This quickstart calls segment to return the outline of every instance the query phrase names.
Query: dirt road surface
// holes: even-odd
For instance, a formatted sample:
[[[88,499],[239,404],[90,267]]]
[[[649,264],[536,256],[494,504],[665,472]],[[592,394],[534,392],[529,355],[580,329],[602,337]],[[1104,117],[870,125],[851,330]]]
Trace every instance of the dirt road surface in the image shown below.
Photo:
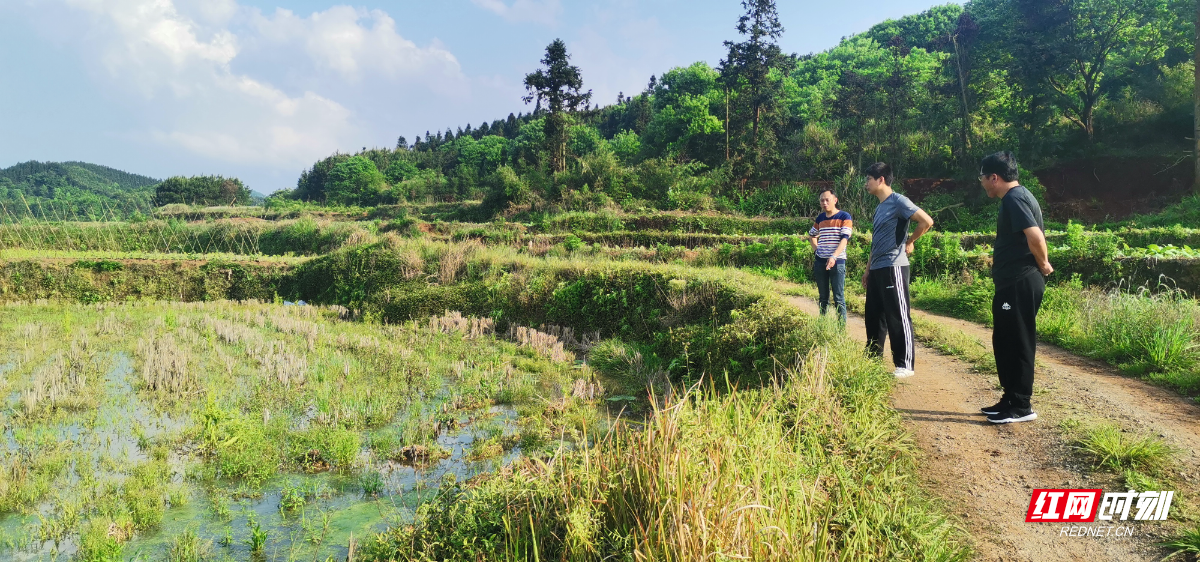
[[[1034,422],[992,425],[978,409],[993,404],[1000,396],[995,376],[977,373],[969,363],[918,344],[914,377],[900,381],[893,394],[894,407],[902,413],[921,451],[920,476],[929,492],[942,498],[975,540],[977,561],[1053,561],[1160,560],[1169,553],[1156,545],[1171,532],[1167,522],[1096,522],[1086,526],[1132,528],[1132,536],[1076,537],[1062,536],[1063,524],[1024,522],[1034,488],[1101,488],[1107,491],[1122,490],[1123,482],[1119,476],[1095,470],[1074,446],[1069,428],[1110,423],[1136,435],[1156,435],[1178,450],[1175,479],[1194,489],[1200,476],[1200,407],[1183,397],[1120,374],[1108,365],[1080,357],[1053,346],[1039,344],[1034,403],[1039,418]],[[991,348],[991,330],[981,325],[913,310],[913,314],[959,330]],[[852,315],[847,326],[851,337],[866,342],[863,318]],[[817,314],[817,303],[802,297],[788,297],[789,301],[806,312]],[[1182,507],[1178,498],[1172,509],[1173,516]]]

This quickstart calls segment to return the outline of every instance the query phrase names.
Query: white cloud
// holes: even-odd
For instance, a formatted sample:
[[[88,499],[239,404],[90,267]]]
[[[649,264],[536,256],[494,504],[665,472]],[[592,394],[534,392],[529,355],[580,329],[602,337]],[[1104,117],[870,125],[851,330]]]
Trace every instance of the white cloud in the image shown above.
[[[225,75],[216,77],[209,88],[190,105],[191,112],[176,121],[172,130],[155,130],[152,135],[157,140],[179,145],[192,152],[218,160],[229,162],[286,166],[304,166],[332,152],[355,135],[351,112],[341,105],[311,92],[292,97],[269,85],[244,76]],[[213,119],[212,115],[221,115],[221,119]]]
[[[514,0],[511,5],[507,4],[502,0],[471,0],[476,5],[501,16],[511,22],[518,22],[527,21],[549,25],[555,24],[558,17],[563,11],[560,0]]]
[[[181,15],[170,0],[67,0],[68,5],[82,10],[92,15],[95,33],[105,43],[103,59],[110,71],[119,72],[128,67],[140,67],[169,66],[177,69],[195,63],[212,63],[223,66],[235,57],[238,51],[236,37],[227,30],[216,30],[206,39],[201,39],[196,25],[189,19]]]
[[[356,145],[369,135],[370,116],[360,116],[346,105],[373,95],[376,87],[384,91],[416,87],[441,93],[471,88],[455,57],[438,42],[422,47],[398,34],[395,21],[387,13],[337,6],[303,17],[282,8],[269,16],[231,0],[57,0],[72,24],[87,32],[73,33],[65,43],[80,46],[85,61],[96,61],[108,74],[96,76],[125,103],[137,106],[141,130],[128,133],[216,161],[279,168],[300,168],[337,150]],[[344,83],[368,81],[371,87],[346,88]],[[287,80],[298,75],[305,80]]]
[[[300,44],[319,67],[335,71],[346,78],[359,79],[366,72],[391,78],[433,75],[450,82],[461,82],[463,78],[458,61],[452,54],[436,43],[424,48],[402,37],[396,32],[394,19],[380,10],[367,11],[346,6],[336,6],[303,19],[287,9],[278,9],[272,17],[257,16],[254,23],[264,39],[281,46]]]

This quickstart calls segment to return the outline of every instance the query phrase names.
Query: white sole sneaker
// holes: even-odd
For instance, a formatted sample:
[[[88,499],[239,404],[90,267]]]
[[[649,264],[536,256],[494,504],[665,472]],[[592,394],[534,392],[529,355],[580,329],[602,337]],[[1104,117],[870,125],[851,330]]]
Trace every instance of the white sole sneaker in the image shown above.
[[[906,378],[915,375],[915,370],[905,369],[907,368],[897,367],[893,373],[895,378]]]
[[[989,416],[988,421],[995,424],[1014,423],[1032,421],[1038,418],[1036,412],[1031,412],[1030,414],[1018,417],[1017,416],[998,418],[998,415]]]

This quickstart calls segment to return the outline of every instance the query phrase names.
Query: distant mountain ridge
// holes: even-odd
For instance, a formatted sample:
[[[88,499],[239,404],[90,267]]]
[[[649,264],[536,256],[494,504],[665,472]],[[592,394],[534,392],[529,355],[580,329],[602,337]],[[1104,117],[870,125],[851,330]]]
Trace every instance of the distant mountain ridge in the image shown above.
[[[0,170],[0,178],[7,178],[15,184],[24,182],[28,177],[41,173],[53,173],[64,176],[69,176],[72,172],[85,171],[97,178],[109,181],[127,189],[136,189],[156,185],[163,180],[127,172],[106,166],[78,161],[56,162],[27,161]]]
[[[106,166],[77,161],[61,162],[27,161],[0,170],[0,215],[12,218],[31,216],[49,219],[94,219],[104,217],[125,217],[149,211],[153,207],[154,188],[161,180],[147,176],[127,172]]]

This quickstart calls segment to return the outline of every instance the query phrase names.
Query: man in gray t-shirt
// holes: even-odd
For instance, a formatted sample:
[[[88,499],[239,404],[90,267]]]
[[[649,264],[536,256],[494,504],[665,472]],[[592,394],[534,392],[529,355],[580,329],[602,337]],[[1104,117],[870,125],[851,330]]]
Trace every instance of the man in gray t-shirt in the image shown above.
[[[870,259],[863,277],[863,286],[866,291],[865,319],[869,353],[881,357],[884,337],[890,338],[896,377],[901,378],[915,375],[915,345],[909,306],[909,266],[908,255],[912,253],[915,241],[933,226],[932,218],[903,195],[895,193],[891,188],[893,177],[890,166],[884,163],[875,163],[866,169],[868,192],[877,197],[880,202],[874,213]],[[911,221],[918,223],[910,238],[908,228]]]

